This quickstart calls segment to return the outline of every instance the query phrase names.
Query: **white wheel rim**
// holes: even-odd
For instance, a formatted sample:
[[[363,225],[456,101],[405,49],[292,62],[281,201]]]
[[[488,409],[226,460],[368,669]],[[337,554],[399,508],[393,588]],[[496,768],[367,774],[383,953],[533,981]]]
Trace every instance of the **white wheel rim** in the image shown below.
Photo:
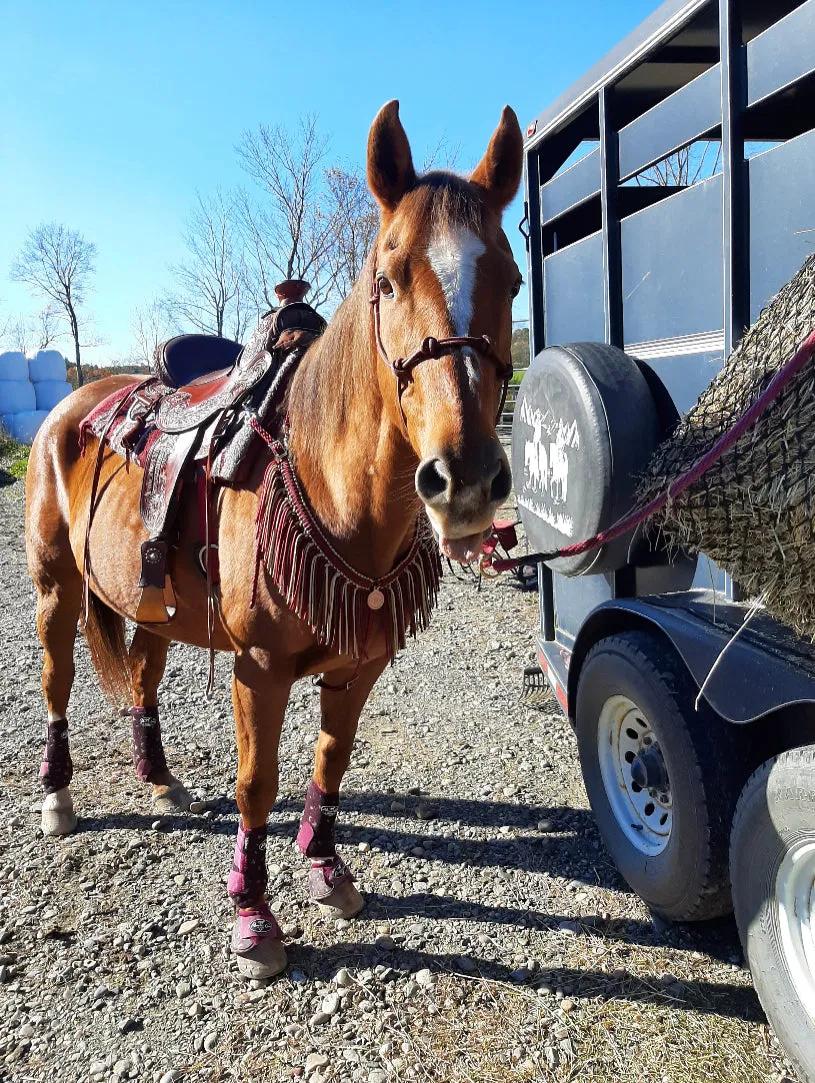
[[[815,1021],[815,838],[800,840],[789,848],[783,859],[776,877],[776,913],[785,960],[797,994],[808,1015]]]
[[[660,756],[656,736],[648,719],[633,701],[622,695],[608,697],[601,709],[598,726],[598,759],[606,795],[617,823],[628,841],[640,852],[647,855],[656,855],[664,850],[670,838],[673,819],[671,790],[666,776],[663,784],[649,788],[640,786],[633,776],[634,761],[648,750]]]

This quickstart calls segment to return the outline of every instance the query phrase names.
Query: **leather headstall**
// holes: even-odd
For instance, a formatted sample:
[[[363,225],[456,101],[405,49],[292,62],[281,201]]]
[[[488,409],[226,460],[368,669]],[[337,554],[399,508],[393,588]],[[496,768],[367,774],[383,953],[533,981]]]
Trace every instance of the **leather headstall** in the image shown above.
[[[476,336],[460,336],[438,339],[431,336],[424,338],[419,348],[408,356],[391,361],[384,346],[381,335],[380,303],[381,299],[380,285],[374,268],[372,275],[372,294],[370,300],[373,310],[375,335],[378,352],[381,359],[393,372],[397,380],[398,403],[403,422],[408,425],[402,405],[402,394],[412,379],[412,371],[425,361],[442,357],[454,352],[469,349],[485,360],[493,364],[502,383],[502,389],[496,420],[500,420],[506,400],[509,382],[513,373],[512,360],[505,360],[498,354],[490,337],[486,335]]]

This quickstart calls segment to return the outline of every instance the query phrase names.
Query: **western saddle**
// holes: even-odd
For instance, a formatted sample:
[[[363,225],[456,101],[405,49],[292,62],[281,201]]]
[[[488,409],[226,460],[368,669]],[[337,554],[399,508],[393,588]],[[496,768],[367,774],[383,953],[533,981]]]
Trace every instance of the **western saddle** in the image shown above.
[[[279,414],[291,374],[310,343],[325,330],[326,323],[304,299],[309,284],[291,279],[274,288],[281,306],[264,314],[246,346],[224,338],[199,334],[179,335],[157,346],[152,362],[153,375],[108,397],[81,423],[80,438],[82,448],[88,431],[99,440],[85,544],[84,572],[86,589],[90,570],[88,544],[105,446],[138,463],[143,471],[139,513],[149,536],[141,545],[140,597],[135,619],[140,623],[167,623],[175,613],[176,601],[167,563],[177,530],[176,517],[184,481],[196,481],[203,542],[197,556],[208,585],[210,643],[213,617],[213,587],[218,581],[217,545],[212,527],[212,484],[236,485],[246,476],[261,442],[251,426],[251,418],[260,416],[267,428],[279,427]]]

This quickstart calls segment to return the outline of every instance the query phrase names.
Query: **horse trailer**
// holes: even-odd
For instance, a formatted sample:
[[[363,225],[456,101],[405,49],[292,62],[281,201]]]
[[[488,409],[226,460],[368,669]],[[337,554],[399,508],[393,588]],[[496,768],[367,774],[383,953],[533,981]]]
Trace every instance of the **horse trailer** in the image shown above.
[[[815,0],[669,0],[530,124],[525,136],[525,235],[527,248],[531,358],[515,407],[511,452],[517,502],[531,548],[549,553],[608,528],[634,505],[638,480],[653,452],[714,377],[746,328],[815,248]],[[638,530],[588,553],[539,564],[540,627],[536,639],[540,667],[575,730],[587,793],[605,842],[625,880],[655,912],[675,920],[705,919],[733,909],[760,1002],[803,1080],[815,1081],[815,648],[761,611],[743,628],[749,602],[732,579],[706,557],[655,545]]]

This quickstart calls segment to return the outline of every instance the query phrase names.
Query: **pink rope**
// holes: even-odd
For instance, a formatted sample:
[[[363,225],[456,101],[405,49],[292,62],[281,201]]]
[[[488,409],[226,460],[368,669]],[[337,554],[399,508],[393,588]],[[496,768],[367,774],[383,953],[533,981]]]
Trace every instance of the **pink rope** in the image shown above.
[[[543,554],[531,554],[525,557],[493,561],[491,567],[498,572],[508,571],[521,565],[539,561],[548,561],[563,557],[576,556],[609,543],[639,525],[659,511],[671,500],[675,499],[701,478],[759,419],[815,354],[815,329],[787,363],[773,378],[764,391],[733,426],[722,435],[708,452],[703,455],[678,479],[665,490],[645,505],[630,512],[607,529],[586,540]]]

